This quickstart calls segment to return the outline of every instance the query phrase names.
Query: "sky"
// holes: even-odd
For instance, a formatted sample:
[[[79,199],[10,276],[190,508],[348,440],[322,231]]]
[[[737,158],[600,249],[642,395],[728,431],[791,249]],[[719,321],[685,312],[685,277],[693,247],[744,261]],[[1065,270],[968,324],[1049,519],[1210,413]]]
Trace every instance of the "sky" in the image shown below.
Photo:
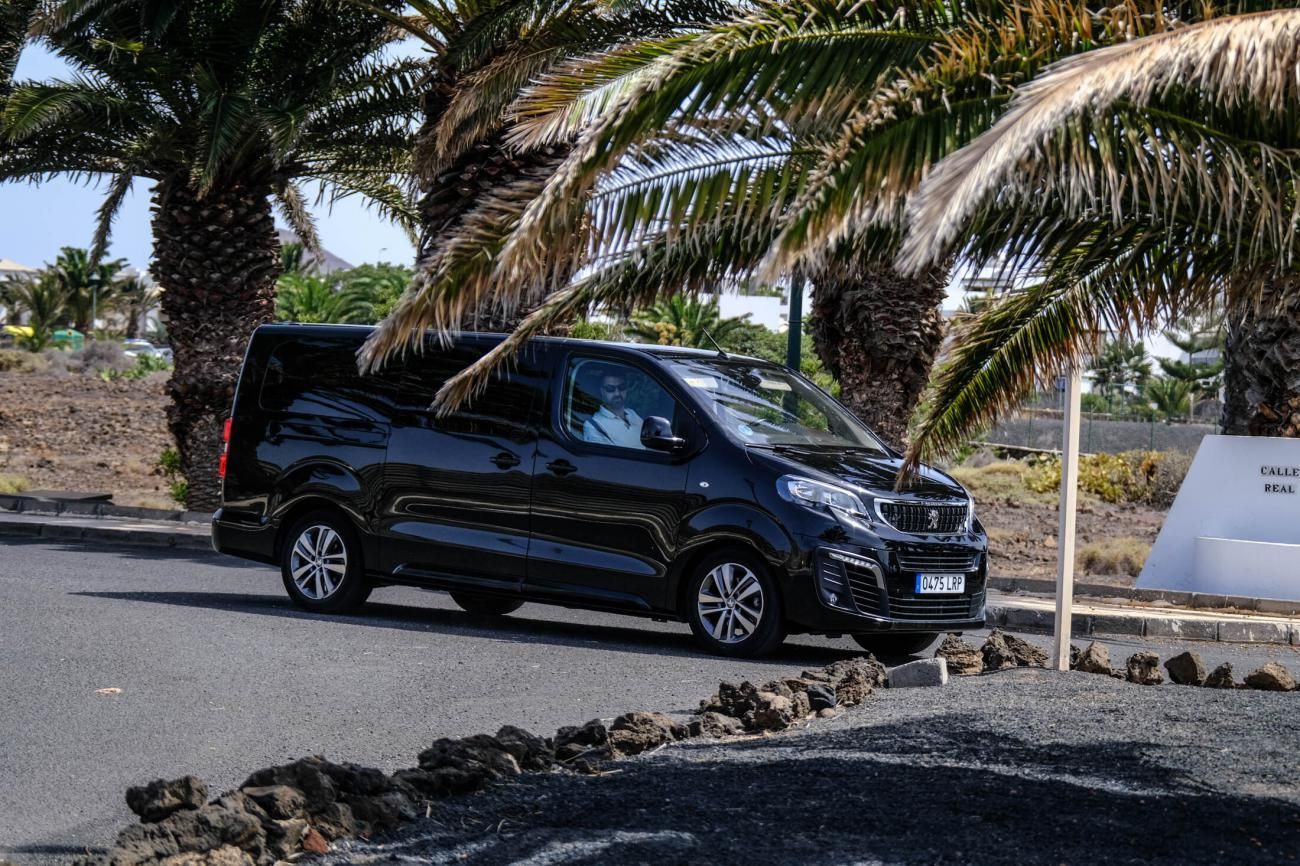
[[[0,256],[36,268],[54,260],[63,246],[90,247],[94,231],[95,214],[103,199],[104,189],[59,179],[40,185],[0,183]],[[384,261],[410,265],[414,257],[414,248],[402,230],[363,206],[356,198],[340,201],[331,209],[324,204],[313,208],[323,246],[353,264]],[[149,204],[151,181],[137,181],[115,222],[110,256],[128,259],[130,264],[146,270],[151,256],[150,208]],[[47,79],[66,75],[67,66],[40,45],[32,45],[23,52],[17,71],[17,79]]]

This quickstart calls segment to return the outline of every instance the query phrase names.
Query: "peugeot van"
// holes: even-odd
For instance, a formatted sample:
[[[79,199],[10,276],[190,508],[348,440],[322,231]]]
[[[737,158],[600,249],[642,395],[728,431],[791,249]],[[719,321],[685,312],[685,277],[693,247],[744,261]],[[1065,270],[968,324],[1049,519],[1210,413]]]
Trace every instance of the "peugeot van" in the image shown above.
[[[468,404],[444,416],[430,409],[438,387],[500,342],[502,335],[465,334],[445,348],[434,338],[377,374],[359,376],[355,358],[369,327],[279,324],[259,327],[250,341],[225,434],[222,506],[213,517],[213,544],[219,552],[277,565],[292,603],[315,612],[355,611],[377,586],[400,585],[445,591],[470,614],[506,615],[528,601],[686,622],[705,649],[728,656],[757,656],[774,650],[790,632],[850,636],[865,648],[890,655],[921,651],[942,631],[978,630],[984,623],[988,541],[966,490],[943,472],[924,466],[900,492],[893,489],[901,458],[833,398],[785,366],[717,351],[551,338],[536,338]]]

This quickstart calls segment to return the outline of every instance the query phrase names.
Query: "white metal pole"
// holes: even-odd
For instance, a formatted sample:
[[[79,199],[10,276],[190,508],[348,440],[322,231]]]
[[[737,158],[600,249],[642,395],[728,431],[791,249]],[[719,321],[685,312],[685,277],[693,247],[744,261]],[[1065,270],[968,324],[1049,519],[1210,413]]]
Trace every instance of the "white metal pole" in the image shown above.
[[[1069,669],[1070,643],[1073,601],[1073,580],[1078,477],[1081,397],[1081,370],[1073,369],[1067,372],[1068,383],[1063,418],[1059,527],[1057,543],[1058,557],[1053,663],[1057,670],[1064,671]]]

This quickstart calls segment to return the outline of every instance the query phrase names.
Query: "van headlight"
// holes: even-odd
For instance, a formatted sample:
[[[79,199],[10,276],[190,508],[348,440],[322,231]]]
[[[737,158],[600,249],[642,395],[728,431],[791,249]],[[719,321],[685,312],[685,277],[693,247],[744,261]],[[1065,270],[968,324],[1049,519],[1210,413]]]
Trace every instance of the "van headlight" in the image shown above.
[[[966,524],[966,532],[973,532],[975,523],[975,501],[972,495],[967,491],[968,503],[968,512]]]
[[[786,475],[778,479],[777,486],[778,494],[785,500],[811,508],[818,509],[826,508],[851,515],[866,522],[871,523],[867,510],[859,496],[851,490],[822,482],[798,476]]]

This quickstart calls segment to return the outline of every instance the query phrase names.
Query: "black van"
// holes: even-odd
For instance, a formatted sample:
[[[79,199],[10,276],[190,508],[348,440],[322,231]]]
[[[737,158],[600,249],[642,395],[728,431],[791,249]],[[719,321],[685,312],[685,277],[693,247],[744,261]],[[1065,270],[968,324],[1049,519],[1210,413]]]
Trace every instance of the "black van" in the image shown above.
[[[363,603],[374,587],[397,584],[448,591],[457,604],[472,613],[506,615],[528,601],[686,621],[702,645],[717,653],[750,657],[773,650],[790,631],[852,636],[866,648],[887,653],[920,652],[939,632],[978,629],[984,622],[987,538],[965,490],[949,476],[927,467],[903,493],[891,490],[901,459],[830,396],[781,365],[715,351],[537,338],[466,407],[440,418],[429,407],[439,386],[502,339],[500,335],[464,334],[448,349],[433,340],[376,376],[358,376],[354,357],[370,328],[282,324],[260,327],[251,338],[225,434],[223,505],[213,518],[214,547],[221,552],[278,565],[293,603],[312,611],[349,612]]]

